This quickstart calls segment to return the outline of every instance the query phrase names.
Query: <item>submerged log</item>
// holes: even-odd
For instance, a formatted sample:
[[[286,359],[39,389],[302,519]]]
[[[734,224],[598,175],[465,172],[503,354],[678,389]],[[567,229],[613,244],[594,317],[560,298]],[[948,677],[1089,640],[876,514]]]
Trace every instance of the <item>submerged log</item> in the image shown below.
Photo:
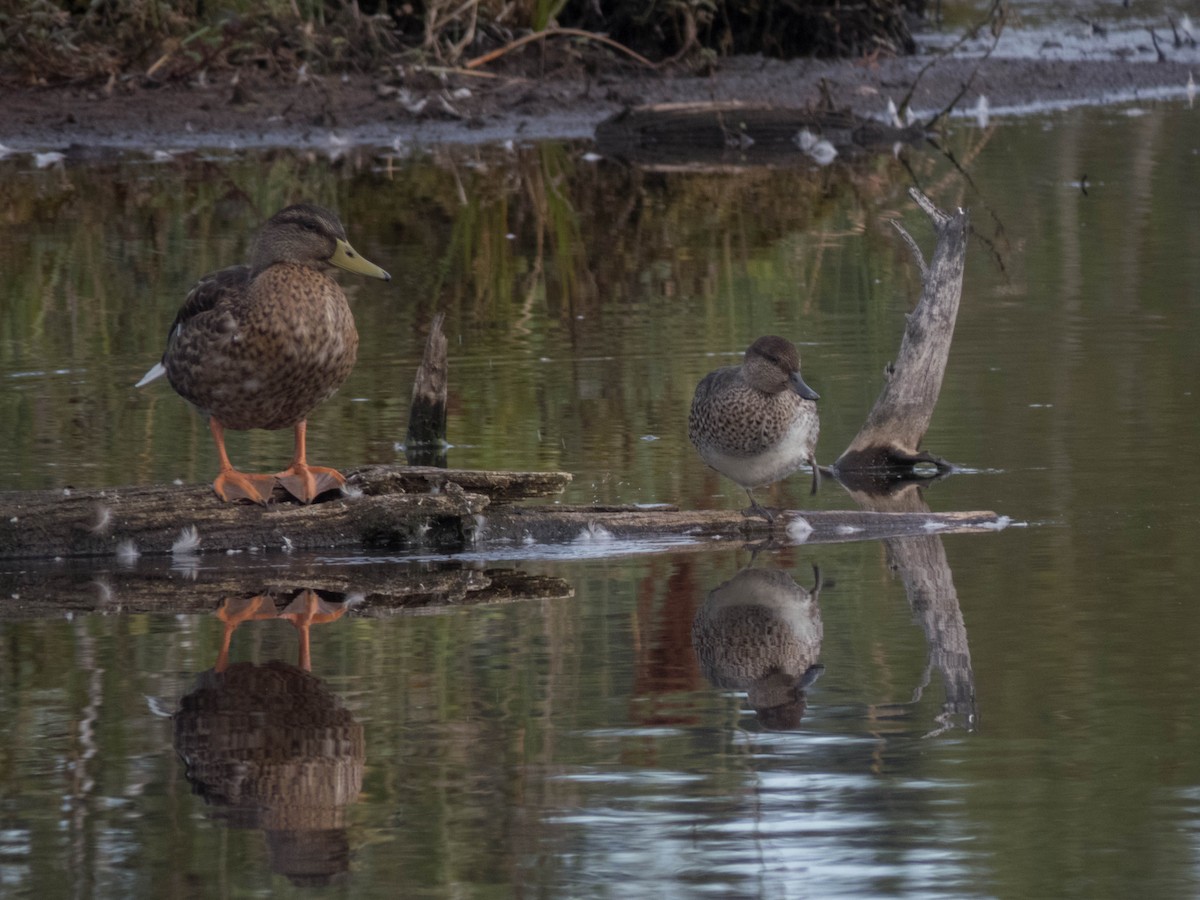
[[[852,159],[889,151],[899,142],[914,142],[925,136],[922,126],[898,127],[841,110],[790,108],[730,102],[698,102],[639,106],[622,111],[597,125],[595,136],[598,152],[644,168],[674,171],[714,171],[761,167],[787,168],[813,165],[817,156],[802,134],[827,143],[841,159]]]
[[[942,460],[919,449],[935,409],[946,368],[962,291],[969,215],[961,209],[951,216],[941,211],[920,191],[911,187],[909,193],[932,221],[937,235],[937,243],[931,264],[927,267],[918,245],[902,227],[895,225],[913,252],[922,275],[923,293],[915,309],[908,316],[898,358],[885,369],[885,384],[862,428],[832,468],[835,474],[859,470],[882,469],[911,474],[916,463],[933,463],[940,471],[950,467]]]

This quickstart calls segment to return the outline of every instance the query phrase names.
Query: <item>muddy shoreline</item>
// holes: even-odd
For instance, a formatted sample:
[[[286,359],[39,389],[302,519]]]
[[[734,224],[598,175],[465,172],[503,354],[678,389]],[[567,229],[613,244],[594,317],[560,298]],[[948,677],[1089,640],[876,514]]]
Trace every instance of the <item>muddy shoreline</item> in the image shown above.
[[[83,156],[114,151],[214,148],[381,146],[406,147],[440,144],[591,137],[597,123],[626,107],[649,103],[731,101],[804,108],[821,102],[822,85],[836,105],[866,116],[883,117],[889,99],[899,102],[917,81],[911,107],[924,118],[947,107],[975,74],[955,109],[965,113],[984,95],[993,116],[1067,107],[1183,98],[1192,68],[1183,62],[1120,58],[1082,60],[946,57],[921,74],[929,55],[874,62],[799,60],[787,62],[744,57],[724,60],[707,76],[661,74],[627,67],[586,77],[472,77],[410,72],[386,82],[367,75],[308,77],[301,83],[285,83],[244,73],[197,83],[154,86],[133,77],[104,86],[6,89],[0,92],[0,143],[11,152],[65,150]]]

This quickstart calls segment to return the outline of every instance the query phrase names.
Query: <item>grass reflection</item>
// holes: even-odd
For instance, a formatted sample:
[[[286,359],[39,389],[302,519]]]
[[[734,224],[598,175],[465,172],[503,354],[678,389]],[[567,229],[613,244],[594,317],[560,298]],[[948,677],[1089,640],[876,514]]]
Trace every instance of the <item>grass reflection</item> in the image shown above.
[[[630,497],[630,484],[640,499],[678,498],[681,421],[694,380],[711,366],[704,352],[738,352],[755,333],[778,330],[820,340],[831,316],[847,313],[837,283],[857,270],[839,250],[846,236],[874,231],[880,204],[893,200],[900,164],[882,159],[841,173],[792,171],[679,177],[587,158],[581,145],[543,144],[529,147],[444,149],[397,160],[364,149],[337,155],[275,151],[235,158],[188,152],[165,159],[82,162],[30,172],[25,156],[0,162],[10,175],[0,187],[8,239],[0,251],[10,290],[0,314],[0,375],[11,388],[0,397],[0,426],[12,443],[0,472],[5,488],[206,480],[213,465],[201,422],[167,389],[132,392],[130,385],[160,353],[176,308],[199,275],[246,258],[255,228],[278,207],[306,198],[338,210],[362,252],[397,275],[394,287],[346,283],[362,336],[359,366],[339,396],[314,415],[312,452],[341,465],[396,461],[424,328],[436,310],[446,311],[451,361],[450,437],[455,465],[516,468],[566,468],[582,474],[582,500]],[[247,466],[266,466],[287,452],[287,436],[255,432],[233,437],[231,452]],[[910,277],[891,252],[869,264],[891,295],[893,279]],[[643,437],[664,439],[649,454]]]

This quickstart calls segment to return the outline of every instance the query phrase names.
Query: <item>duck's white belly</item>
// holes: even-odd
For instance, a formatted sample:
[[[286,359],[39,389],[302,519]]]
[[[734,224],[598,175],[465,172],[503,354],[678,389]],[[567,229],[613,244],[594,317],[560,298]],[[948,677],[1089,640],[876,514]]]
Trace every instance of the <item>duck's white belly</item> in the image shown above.
[[[701,456],[707,464],[743,487],[752,488],[775,482],[786,477],[806,464],[815,449],[817,430],[809,416],[802,416],[792,424],[779,441],[769,448],[751,456],[738,456],[725,453],[710,446],[702,449]]]

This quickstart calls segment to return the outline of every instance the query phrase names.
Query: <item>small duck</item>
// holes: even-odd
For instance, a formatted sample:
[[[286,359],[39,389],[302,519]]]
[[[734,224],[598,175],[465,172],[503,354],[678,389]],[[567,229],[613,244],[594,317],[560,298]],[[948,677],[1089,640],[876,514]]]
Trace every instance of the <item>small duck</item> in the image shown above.
[[[759,514],[772,523],[775,516],[757,502],[752,489],[779,481],[807,463],[813,470],[812,494],[816,493],[820,484],[820,471],[814,458],[819,429],[819,417],[815,401],[820,397],[801,377],[799,353],[793,343],[781,337],[771,335],[758,338],[747,350],[742,365],[721,368],[706,375],[696,388],[689,415],[689,438],[706,464],[745,488],[752,504],[745,514]]]
[[[356,361],[358,336],[346,296],[328,271],[333,265],[368,277],[391,281],[389,273],[360,256],[348,243],[343,226],[335,214],[314,204],[297,204],[277,212],[260,230],[248,265],[232,266],[204,276],[189,292],[170,329],[163,358],[135,386],[141,388],[165,374],[174,390],[207,416],[217,449],[220,471],[212,487],[223,501],[242,499],[267,504],[276,482],[305,504],[346,481],[335,469],[309,465],[306,458],[306,419],[313,409],[332,395],[349,375]],[[224,443],[224,430],[279,429],[294,428],[295,448],[291,466],[276,475],[246,474],[232,467]]]

